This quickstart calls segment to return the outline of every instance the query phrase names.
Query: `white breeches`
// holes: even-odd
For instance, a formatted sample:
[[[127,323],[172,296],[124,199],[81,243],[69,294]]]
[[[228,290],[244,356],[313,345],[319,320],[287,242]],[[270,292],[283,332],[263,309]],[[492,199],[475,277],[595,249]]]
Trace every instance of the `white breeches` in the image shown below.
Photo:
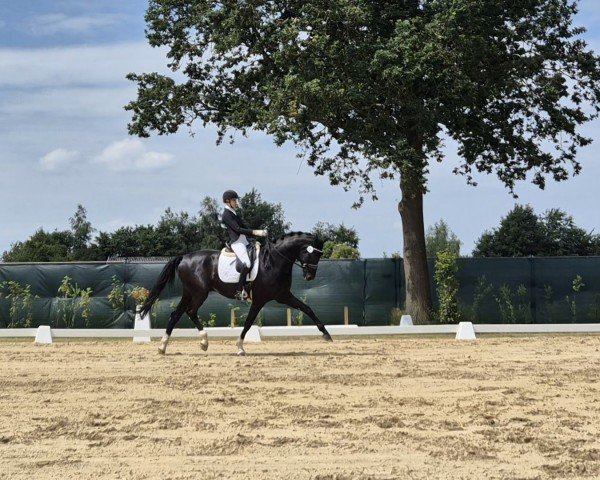
[[[235,242],[231,243],[231,247],[234,252],[239,260],[243,263],[249,268],[250,268],[251,263],[247,252],[247,248],[248,242],[245,235],[241,235]]]

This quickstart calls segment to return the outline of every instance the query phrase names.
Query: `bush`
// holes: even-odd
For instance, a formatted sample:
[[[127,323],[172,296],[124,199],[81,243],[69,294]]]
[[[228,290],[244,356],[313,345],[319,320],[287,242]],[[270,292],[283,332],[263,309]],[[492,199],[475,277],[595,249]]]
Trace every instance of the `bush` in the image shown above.
[[[360,253],[357,249],[346,244],[336,244],[333,248],[330,259],[351,259],[355,260],[360,258]]]
[[[435,273],[434,277],[436,283],[439,301],[439,309],[437,317],[439,322],[456,323],[460,321],[460,314],[458,305],[457,296],[459,285],[457,277],[458,267],[458,254],[446,250],[438,252],[435,265]]]

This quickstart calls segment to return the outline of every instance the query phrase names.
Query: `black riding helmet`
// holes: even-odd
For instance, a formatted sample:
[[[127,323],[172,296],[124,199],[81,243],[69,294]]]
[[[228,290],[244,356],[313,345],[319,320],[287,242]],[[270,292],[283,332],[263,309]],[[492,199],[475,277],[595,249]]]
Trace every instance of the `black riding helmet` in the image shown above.
[[[232,190],[228,190],[223,193],[223,202],[227,202],[229,200],[234,199],[238,199],[240,198],[236,192]]]

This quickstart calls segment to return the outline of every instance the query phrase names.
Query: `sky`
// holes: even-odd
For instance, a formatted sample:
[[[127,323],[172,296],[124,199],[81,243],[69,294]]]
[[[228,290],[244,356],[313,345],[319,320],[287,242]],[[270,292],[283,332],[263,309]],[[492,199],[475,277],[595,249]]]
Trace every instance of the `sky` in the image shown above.
[[[234,144],[215,145],[215,128],[207,127],[191,137],[185,129],[174,135],[141,139],[127,135],[128,114],[122,107],[136,96],[135,86],[124,78],[128,72],[167,72],[165,51],[149,47],[144,36],[146,1],[88,0],[38,0],[34,2],[3,0],[0,6],[0,253],[9,249],[14,242],[25,240],[41,226],[46,230],[67,229],[78,204],[83,204],[95,229],[110,232],[122,226],[155,223],[167,207],[196,214],[205,195],[218,198],[225,189],[234,189],[241,194],[255,187],[266,201],[280,203],[294,230],[310,231],[318,220],[355,227],[360,239],[361,256],[369,258],[402,251],[402,229],[397,207],[400,195],[397,182],[377,182],[378,202],[367,201],[360,210],[351,208],[359,193],[330,186],[326,178],[314,176],[312,169],[298,159],[293,145],[277,147],[269,136],[253,132],[246,138],[239,136]],[[457,162],[456,146],[447,141],[445,162],[430,165],[429,191],[424,200],[425,225],[429,227],[443,218],[462,242],[461,254],[470,254],[480,234],[495,227],[516,202],[495,176],[477,175],[478,187],[467,186],[464,178],[451,173]],[[558,207],[573,215],[577,225],[600,234],[599,188],[600,168],[597,152],[600,147],[600,120],[584,126],[581,131],[595,140],[592,145],[578,152],[583,174],[562,183],[550,182],[543,191],[526,182],[517,185],[518,203],[531,205],[537,213]],[[583,37],[596,52],[600,52],[600,1],[582,0],[575,23],[588,28]]]

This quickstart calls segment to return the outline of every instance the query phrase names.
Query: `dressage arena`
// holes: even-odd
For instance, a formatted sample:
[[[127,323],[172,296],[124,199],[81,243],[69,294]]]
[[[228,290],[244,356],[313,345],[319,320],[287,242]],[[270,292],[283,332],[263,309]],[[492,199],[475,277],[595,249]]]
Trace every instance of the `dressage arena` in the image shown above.
[[[59,341],[49,346],[36,346],[29,340],[0,340],[0,478],[14,479],[70,479],[93,478],[160,479],[495,479],[598,478],[600,474],[600,335],[536,335],[530,336],[483,336],[472,342],[461,342],[449,337],[338,337],[332,345],[316,339],[271,340],[246,345],[247,357],[237,357],[234,340],[212,340],[207,353],[201,352],[197,339],[173,339],[166,356],[156,354],[158,342],[141,346],[124,339]]]

